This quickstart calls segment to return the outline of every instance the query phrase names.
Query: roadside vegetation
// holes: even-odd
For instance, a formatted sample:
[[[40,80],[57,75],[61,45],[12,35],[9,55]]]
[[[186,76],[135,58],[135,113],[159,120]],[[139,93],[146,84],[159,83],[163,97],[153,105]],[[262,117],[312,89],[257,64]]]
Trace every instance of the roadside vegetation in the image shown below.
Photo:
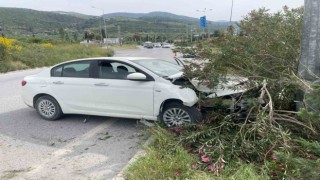
[[[113,56],[113,50],[101,48],[97,46],[86,46],[78,45],[67,43],[54,43],[42,41],[41,39],[32,38],[30,41],[21,41],[14,39],[4,37],[0,37],[0,73],[16,70],[47,66],[50,66],[61,62],[78,58],[96,57],[103,56]]]
[[[247,15],[238,25],[240,32],[236,34],[231,27],[219,37],[196,43],[197,59],[184,68],[185,74],[190,78],[198,78],[213,87],[228,74],[238,75],[248,77],[252,84],[247,87],[252,89],[241,96],[246,98],[247,116],[239,119],[237,112],[230,113],[224,104],[222,99],[213,99],[210,103],[214,107],[212,111],[208,111],[205,119],[202,124],[165,129],[160,126],[151,129],[156,138],[154,144],[146,148],[147,156],[140,159],[128,168],[126,172],[128,179],[320,179],[320,156],[319,152],[320,144],[319,127],[320,115],[320,86],[299,78],[296,73],[300,56],[303,19],[303,8],[291,9],[284,7],[283,11],[271,15],[266,9],[256,10]],[[306,92],[302,98],[303,102],[299,104],[295,103],[296,97],[300,95],[302,91]],[[296,106],[300,106],[300,111],[296,111]],[[204,103],[204,97],[199,103]]]

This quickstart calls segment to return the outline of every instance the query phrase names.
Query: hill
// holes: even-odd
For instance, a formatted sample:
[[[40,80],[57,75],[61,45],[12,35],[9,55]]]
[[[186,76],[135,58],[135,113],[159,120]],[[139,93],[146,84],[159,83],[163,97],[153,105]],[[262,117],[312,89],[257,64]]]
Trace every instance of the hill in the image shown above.
[[[81,13],[71,12],[57,11],[53,11],[53,13],[56,13],[66,15],[73,16],[78,18],[87,19],[93,18],[95,16],[82,14]]]
[[[199,19],[165,12],[135,13],[113,13],[100,16],[93,16],[72,12],[68,12],[58,11],[54,12],[38,11],[29,9],[15,8],[0,8],[0,32],[10,37],[16,37],[34,34],[52,35],[61,36],[61,30],[65,31],[64,35],[82,37],[86,29],[92,31],[96,34],[100,34],[100,28],[104,29],[104,19],[106,24],[107,33],[109,37],[117,37],[119,31],[124,36],[132,37],[135,34],[140,34],[145,37],[148,36],[165,36],[166,38],[171,37],[186,36],[192,32],[194,34],[204,32],[203,30],[199,28]],[[208,22],[209,29],[212,33],[214,29],[226,29],[228,22]]]
[[[8,33],[12,32],[29,34],[30,33],[38,33],[46,31],[50,31],[55,30],[61,27],[64,28],[76,29],[79,25],[84,23],[85,19],[73,16],[51,12],[39,11],[27,9],[15,8],[0,8],[0,24],[4,32],[4,33]]]
[[[167,18],[178,19],[188,21],[199,21],[197,20],[199,19],[190,17],[179,15],[178,15],[166,12],[158,12],[154,11],[156,12],[142,13],[128,13],[124,12],[112,13],[106,14],[103,16],[107,18],[110,17],[121,17],[134,18],[138,19],[136,18],[154,17],[160,17]]]

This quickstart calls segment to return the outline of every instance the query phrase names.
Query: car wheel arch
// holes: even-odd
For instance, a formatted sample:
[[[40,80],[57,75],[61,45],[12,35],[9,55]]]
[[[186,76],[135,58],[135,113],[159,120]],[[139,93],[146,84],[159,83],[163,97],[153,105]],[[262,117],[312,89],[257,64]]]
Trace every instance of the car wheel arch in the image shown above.
[[[183,101],[179,99],[168,99],[162,102],[159,110],[159,114],[162,112],[163,108],[164,107],[166,107],[164,106],[173,102],[177,102],[183,104]]]
[[[189,119],[190,123],[194,124],[199,123],[203,121],[203,116],[200,110],[198,109],[194,106],[186,106],[184,105],[182,100],[176,99],[166,99],[161,105],[160,111],[159,113],[158,120],[159,120],[169,127],[178,125],[172,124],[173,121],[181,121],[186,122],[185,119],[186,121],[185,117],[182,117],[182,116],[187,115]],[[172,112],[171,110],[172,109],[177,109],[177,113],[174,111],[176,110],[172,111],[177,114],[172,116],[181,116],[180,117],[175,117],[175,119],[177,120],[174,120],[170,118],[166,120],[164,120],[164,117],[168,115],[170,115],[171,116],[173,114],[170,113],[166,115],[167,110]],[[168,120],[170,119],[171,123],[168,124],[168,122],[166,123],[167,120]],[[182,115],[181,114],[181,112],[183,112]],[[180,119],[178,120],[176,118]],[[180,122],[175,122],[178,123]]]
[[[46,96],[50,96],[52,98],[56,101],[57,101],[57,102],[61,108],[61,105],[60,104],[57,100],[57,99],[52,96],[52,95],[44,93],[39,93],[41,94],[36,94],[38,95],[34,96],[33,101],[33,106],[35,109],[35,105],[37,101],[40,97]]]

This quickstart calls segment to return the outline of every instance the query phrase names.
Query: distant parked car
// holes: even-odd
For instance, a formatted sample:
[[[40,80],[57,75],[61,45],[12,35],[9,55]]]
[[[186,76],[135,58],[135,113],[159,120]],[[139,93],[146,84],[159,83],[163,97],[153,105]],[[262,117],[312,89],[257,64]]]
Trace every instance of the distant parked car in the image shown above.
[[[186,53],[188,54],[183,54],[183,58],[195,58],[197,56],[193,53]]]
[[[163,43],[162,46],[162,48],[171,48],[171,44],[167,43]]]
[[[149,41],[148,41],[144,43],[144,47],[147,48],[153,48],[153,43]]]
[[[160,48],[161,47],[161,43],[154,43],[154,45],[152,45],[156,48]]]

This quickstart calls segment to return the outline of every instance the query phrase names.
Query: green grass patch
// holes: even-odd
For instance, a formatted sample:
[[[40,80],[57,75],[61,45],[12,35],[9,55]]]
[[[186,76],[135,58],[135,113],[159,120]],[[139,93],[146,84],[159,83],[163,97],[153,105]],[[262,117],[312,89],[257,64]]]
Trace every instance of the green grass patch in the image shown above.
[[[152,133],[155,137],[155,141],[149,146],[145,148],[147,155],[139,159],[128,167],[125,172],[126,178],[130,180],[153,179],[199,179],[203,180],[212,179],[231,179],[238,180],[236,179],[260,180],[269,179],[264,170],[259,172],[258,173],[253,164],[246,164],[237,160],[231,163],[226,163],[223,170],[210,171],[208,168],[210,164],[201,162],[201,155],[194,153],[189,153],[183,146],[179,145],[179,139],[176,134],[160,127],[150,129]]]
[[[139,159],[126,170],[125,174],[128,179],[138,180],[147,179],[185,179],[194,176],[197,170],[192,169],[192,163],[196,162],[196,160],[193,156],[189,154],[180,146],[175,144],[173,140],[173,135],[165,130],[160,128],[155,128],[150,131],[156,136],[154,142],[150,146],[145,148],[148,155]]]
[[[25,43],[17,42],[17,46],[18,48],[8,51],[5,60],[3,57],[0,61],[0,72],[6,72],[16,70],[26,69],[31,68],[47,66],[51,66],[58,63],[70,60],[82,58],[99,57],[106,57],[113,56],[114,52],[113,49],[109,48],[107,49],[95,46],[86,46],[70,44],[58,44],[54,45],[48,44],[43,44]]]
[[[199,179],[203,180],[210,179],[227,179],[236,180],[240,179],[253,180],[282,179],[320,179],[320,161],[317,155],[318,152],[319,142],[315,141],[307,141],[302,139],[296,140],[296,144],[292,145],[292,152],[286,152],[279,149],[264,159],[259,160],[261,156],[256,159],[252,157],[244,157],[246,152],[242,152],[235,149],[231,150],[229,147],[225,146],[222,151],[215,152],[212,148],[219,149],[210,142],[225,143],[231,140],[232,142],[231,134],[219,135],[221,136],[219,141],[215,141],[214,137],[219,136],[215,131],[219,131],[198,124],[193,131],[190,131],[190,127],[182,127],[166,129],[158,126],[150,129],[151,133],[155,136],[154,142],[149,146],[145,148],[147,155],[139,159],[127,168],[125,172],[126,178],[130,180],[143,179]],[[194,138],[193,145],[184,142],[186,138],[194,136],[200,136],[206,139],[205,141]],[[238,156],[227,157],[234,151],[238,152]],[[257,146],[250,146],[249,149],[257,149]],[[194,147],[201,144],[200,148]]]

